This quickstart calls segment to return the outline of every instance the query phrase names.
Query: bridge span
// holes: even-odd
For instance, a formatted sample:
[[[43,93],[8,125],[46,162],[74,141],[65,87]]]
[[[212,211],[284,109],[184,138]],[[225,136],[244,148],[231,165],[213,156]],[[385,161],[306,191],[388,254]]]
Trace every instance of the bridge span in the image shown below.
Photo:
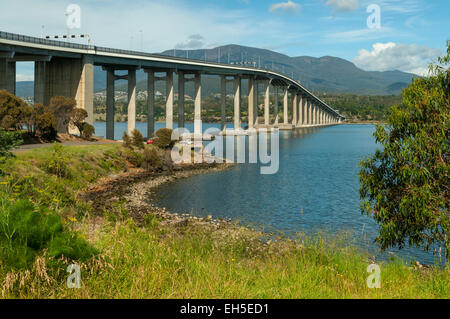
[[[174,99],[174,73],[178,73],[178,127],[184,127],[185,82],[194,82],[195,91],[194,102],[194,133],[201,133],[201,75],[206,74],[221,76],[221,122],[224,130],[226,117],[226,84],[231,81],[234,85],[234,129],[241,129],[241,80],[248,79],[248,128],[275,127],[282,129],[292,129],[303,127],[334,125],[346,119],[336,111],[305,88],[297,81],[283,74],[260,68],[211,62],[175,57],[65,42],[26,36],[4,32],[0,32],[0,90],[4,89],[15,94],[16,72],[16,62],[31,61],[35,63],[34,91],[34,101],[48,106],[52,96],[62,96],[76,98],[77,107],[85,109],[88,114],[87,121],[92,124],[94,120],[94,66],[101,66],[107,73],[106,105],[106,138],[114,139],[114,129],[115,81],[121,79],[128,80],[128,130],[129,134],[136,126],[136,71],[142,69],[146,72],[148,97],[147,102],[147,136],[152,136],[154,129],[155,81],[166,81],[166,127],[173,128]],[[258,84],[263,84],[264,104],[264,120],[259,123],[257,113]],[[274,91],[274,106],[275,120],[270,122],[270,86]],[[278,119],[279,92],[282,92],[283,106],[282,122]],[[115,71],[126,71],[126,75],[118,75]]]

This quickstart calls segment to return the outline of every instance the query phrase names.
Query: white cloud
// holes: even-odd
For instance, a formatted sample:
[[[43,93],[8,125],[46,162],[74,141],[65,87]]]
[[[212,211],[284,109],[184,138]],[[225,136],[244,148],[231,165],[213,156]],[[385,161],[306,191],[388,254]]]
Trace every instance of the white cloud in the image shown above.
[[[359,1],[357,0],[327,0],[326,5],[331,7],[336,11],[344,12],[347,11],[353,11],[359,8]]]
[[[195,35],[190,35],[186,41],[176,44],[175,48],[178,49],[198,49],[204,47],[205,43],[204,42],[204,37],[199,34],[193,34]]]
[[[428,64],[436,59],[441,54],[441,50],[415,44],[410,44],[412,45],[390,42],[386,43],[376,43],[372,45],[372,50],[370,51],[363,49],[358,52],[358,54],[353,61],[357,66],[365,70],[374,71],[400,70],[401,71],[422,75],[426,75],[428,70]]]
[[[300,5],[290,0],[286,1],[288,2],[283,2],[274,4],[270,7],[269,11],[273,13],[278,11],[281,10],[285,11],[286,12],[299,12],[299,11],[301,7]]]

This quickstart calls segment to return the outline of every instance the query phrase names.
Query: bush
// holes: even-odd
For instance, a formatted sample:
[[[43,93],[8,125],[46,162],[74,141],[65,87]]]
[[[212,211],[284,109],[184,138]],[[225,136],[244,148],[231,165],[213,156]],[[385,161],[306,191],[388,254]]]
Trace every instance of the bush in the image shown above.
[[[56,120],[56,128],[57,132],[62,133],[67,133],[72,113],[72,112],[76,107],[76,100],[72,98],[68,98],[61,96],[56,96],[52,98],[51,97],[49,109],[53,114]]]
[[[125,148],[125,156],[126,160],[136,167],[142,167],[143,163],[143,155],[131,149],[127,148]]]
[[[81,134],[80,134],[82,138],[86,139],[90,139],[93,135],[95,133],[95,129],[94,126],[88,123],[83,123],[82,127]]]
[[[12,154],[10,150],[22,144],[22,140],[20,134],[16,132],[10,132],[4,131],[1,127],[0,129],[0,158],[10,157]]]
[[[24,125],[28,125],[33,111],[32,107],[27,104],[20,98],[4,90],[0,90],[0,126],[6,130],[12,129],[17,130],[21,130]]]
[[[75,108],[71,111],[70,118],[70,123],[74,126],[79,130],[80,136],[82,136],[85,122],[84,122],[88,115],[87,111],[84,109],[79,108]]]
[[[416,79],[402,94],[402,104],[393,108],[385,126],[378,125],[374,134],[377,142],[383,146],[382,150],[377,150],[374,155],[361,162],[360,180],[361,184],[362,212],[372,216],[379,225],[379,235],[377,241],[383,249],[396,246],[403,248],[407,243],[411,246],[424,247],[427,251],[433,244],[444,245],[447,258],[450,257],[450,242],[448,238],[450,228],[448,175],[450,164],[449,129],[450,81],[450,69],[445,69],[441,66],[430,67],[434,74],[427,78]],[[450,64],[450,42],[449,40],[447,56],[439,60],[443,66]]]
[[[140,132],[140,131],[135,128],[132,132],[131,141],[131,143],[132,145],[142,149],[143,147],[144,149],[144,142],[145,142],[144,138]]]
[[[172,140],[172,129],[163,128],[156,131],[155,134],[156,137],[153,144],[160,148],[164,149],[168,149],[173,147],[175,143],[176,142]]]
[[[48,107],[45,107],[41,104],[35,104],[33,113],[34,121],[34,128],[37,134],[47,141],[51,141],[55,140],[57,136],[56,121],[55,117]]]
[[[37,254],[42,253],[44,249],[48,249],[48,256],[58,258],[63,256],[72,259],[86,259],[97,253],[90,245],[73,233],[65,229],[60,216],[44,207],[38,207],[28,200],[22,200],[12,201],[3,194],[0,199],[0,259],[5,266],[9,268],[26,268],[32,264]]]
[[[147,146],[144,148],[143,155],[143,167],[147,170],[156,170],[158,171],[163,169],[163,162],[158,153],[156,149],[152,146]]]
[[[70,178],[72,174],[68,163],[70,158],[64,152],[64,148],[61,144],[54,143],[52,154],[50,158],[46,161],[45,161],[43,165],[43,169],[48,173],[52,174],[59,178]]]
[[[122,136],[123,146],[128,148],[132,148],[132,144],[131,139],[128,134],[127,132],[123,132],[123,138]]]

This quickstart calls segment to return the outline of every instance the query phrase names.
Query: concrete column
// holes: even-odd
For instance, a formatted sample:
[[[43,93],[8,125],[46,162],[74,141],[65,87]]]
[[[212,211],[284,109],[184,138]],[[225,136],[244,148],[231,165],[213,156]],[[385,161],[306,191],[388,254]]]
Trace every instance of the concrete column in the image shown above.
[[[270,108],[269,110],[270,104],[270,81],[265,81],[264,84],[265,91],[264,100],[264,123],[266,126],[270,124]]]
[[[248,111],[248,124],[249,128],[254,128],[255,123],[255,119],[257,115],[257,98],[256,93],[257,91],[255,85],[255,79],[252,77],[250,77],[249,80]]]
[[[46,63],[48,62],[42,61],[37,61],[33,64],[35,65],[34,74],[34,103],[37,103],[44,104],[45,94],[45,79]]]
[[[292,124],[295,126],[297,123],[298,104],[298,96],[296,92],[293,93],[292,105],[293,113]]]
[[[194,81],[195,85],[195,91],[194,112],[194,133],[195,135],[200,134],[198,135],[202,134],[201,112],[202,111],[201,106],[201,74],[196,72]]]
[[[9,92],[10,93],[15,94],[16,84],[16,62],[10,62],[5,58],[1,58],[0,61],[0,90],[5,90]]]
[[[79,82],[75,97],[77,103],[77,107],[86,110],[88,114],[88,116],[85,121],[93,126],[94,120],[94,107],[93,103],[94,97],[94,65],[92,56],[84,55],[81,61],[81,73],[79,79],[75,78],[72,80]]]
[[[279,120],[279,116],[278,101],[278,87],[274,87],[274,108],[275,118],[274,123],[275,125],[278,124]]]
[[[225,75],[221,75],[221,130],[225,130],[226,126],[226,77]]]
[[[171,70],[166,72],[166,128],[173,129],[173,107],[174,98],[173,77],[173,71]]]
[[[147,137],[149,138],[153,136],[154,130],[154,120],[155,98],[155,75],[154,71],[146,71],[147,73],[147,90],[148,94],[147,101]]]
[[[303,123],[303,99],[302,95],[299,95],[298,108],[298,120],[296,125],[299,126],[301,126]]]
[[[131,134],[132,132],[136,127],[136,70],[134,69],[132,70],[128,70],[128,133]]]
[[[312,104],[310,100],[308,100],[308,125],[313,125],[313,117]]]
[[[185,83],[184,72],[179,70],[178,75],[178,127],[180,128],[184,128],[184,105],[185,99],[184,101],[185,89]]]
[[[284,92],[283,107],[283,122],[284,124],[288,124],[288,90],[286,87]]]
[[[115,106],[115,79],[114,70],[108,68],[107,73],[107,79],[106,102],[107,107],[106,110],[106,138],[114,141],[114,128]]]
[[[317,108],[315,104],[311,105],[313,106],[313,124],[316,125],[317,125]]]
[[[234,83],[235,87],[234,104],[234,128],[235,130],[241,128],[240,115],[240,109],[241,89],[241,80],[240,76],[235,76],[235,80]]]

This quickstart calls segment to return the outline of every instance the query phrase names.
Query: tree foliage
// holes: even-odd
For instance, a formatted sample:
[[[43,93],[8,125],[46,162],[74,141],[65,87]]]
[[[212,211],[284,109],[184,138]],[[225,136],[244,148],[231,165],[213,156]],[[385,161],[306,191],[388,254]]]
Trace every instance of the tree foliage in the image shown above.
[[[383,146],[383,150],[377,150],[374,155],[361,162],[360,180],[361,184],[360,193],[362,200],[361,211],[372,216],[379,225],[379,235],[376,240],[382,248],[395,247],[403,248],[407,243],[411,246],[422,247],[427,250],[433,245],[443,245],[448,259],[450,252],[450,244],[448,237],[450,224],[449,201],[449,165],[450,159],[449,140],[450,72],[448,67],[450,60],[450,40],[447,55],[439,60],[442,65],[430,65],[430,77],[417,79],[403,91],[401,104],[394,107],[385,127],[378,125],[374,134],[377,142]]]
[[[6,130],[21,130],[23,126],[28,125],[33,111],[32,107],[27,104],[20,98],[4,90],[0,91],[0,126]]]
[[[85,120],[88,116],[87,110],[79,108],[74,108],[71,112],[70,119],[70,123],[78,129],[80,133],[80,135],[82,135],[83,127]]]
[[[154,143],[154,145],[160,148],[165,149],[172,148],[175,143],[176,142],[172,140],[172,130],[167,128],[162,128],[158,130],[153,134],[156,136]]]
[[[17,132],[10,132],[3,130],[5,129],[0,128],[0,160],[7,157],[11,156],[11,154],[10,150],[18,146],[23,142],[20,136]]]
[[[56,124],[56,120],[53,114],[48,107],[43,106],[42,104],[36,103],[34,107],[33,118],[34,131],[44,139],[50,141],[56,140],[57,135]]]
[[[72,112],[76,107],[76,100],[72,98],[68,98],[61,96],[56,96],[51,98],[49,108],[55,117],[56,123],[57,132],[62,133],[67,133],[72,113]]]
[[[140,131],[135,128],[132,132],[131,137],[131,144],[139,148],[144,148],[144,143],[145,141],[143,136],[140,132]]]

